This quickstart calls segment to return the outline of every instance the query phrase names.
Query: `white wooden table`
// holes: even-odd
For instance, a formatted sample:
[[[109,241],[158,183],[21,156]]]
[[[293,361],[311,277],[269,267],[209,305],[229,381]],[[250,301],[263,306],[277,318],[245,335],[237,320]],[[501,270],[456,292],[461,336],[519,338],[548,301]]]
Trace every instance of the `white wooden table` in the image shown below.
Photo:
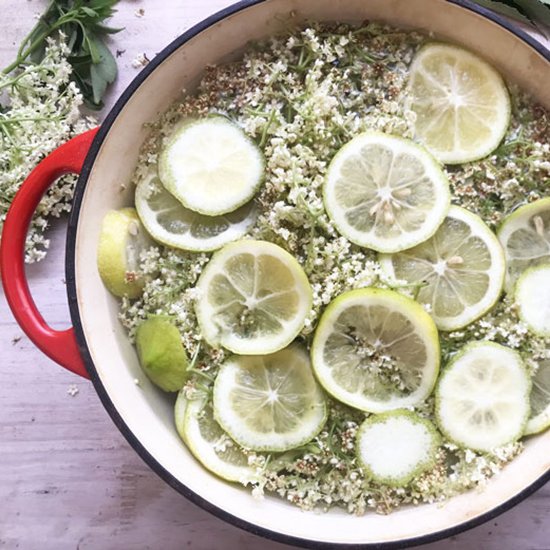
[[[190,503],[168,486],[145,465],[120,434],[104,410],[91,384],[61,369],[41,354],[23,334],[14,321],[0,291],[0,549],[47,550],[81,549],[171,549],[190,548],[194,550],[229,549],[284,549],[284,545],[266,541],[226,524]],[[116,48],[124,51],[119,59],[120,77],[110,96],[110,104],[137,73],[131,62],[140,52],[152,56],[181,32],[207,15],[229,4],[232,0],[122,0],[113,25],[127,28],[115,37]],[[494,521],[450,539],[422,547],[426,549],[550,550],[550,489],[549,485]],[[54,225],[51,232],[52,250],[45,261],[28,269],[32,290],[44,316],[56,328],[68,327],[69,319],[64,283],[64,242],[65,226],[63,221]],[[5,66],[12,58],[18,44],[32,23],[32,18],[46,4],[46,0],[1,0],[0,35],[0,66]],[[73,397],[68,391],[74,387],[79,391]],[[143,7],[144,16],[135,15]]]

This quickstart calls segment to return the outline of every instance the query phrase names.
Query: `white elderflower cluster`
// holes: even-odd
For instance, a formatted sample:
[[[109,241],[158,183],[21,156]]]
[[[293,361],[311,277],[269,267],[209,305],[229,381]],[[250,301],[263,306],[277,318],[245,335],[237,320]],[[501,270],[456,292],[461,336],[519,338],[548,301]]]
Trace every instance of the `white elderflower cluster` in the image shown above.
[[[71,67],[67,59],[69,51],[62,37],[56,41],[49,39],[44,59],[38,65],[28,65],[25,69],[6,75],[0,73],[0,233],[8,209],[16,193],[27,176],[44,157],[74,136],[94,126],[96,122],[91,118],[83,118],[79,110],[82,103],[82,97],[77,87],[70,79]],[[50,243],[44,234],[51,216],[58,217],[64,212],[69,212],[76,176],[70,175],[61,178],[49,189],[38,207],[27,238],[26,249],[26,262],[34,262],[43,258]]]

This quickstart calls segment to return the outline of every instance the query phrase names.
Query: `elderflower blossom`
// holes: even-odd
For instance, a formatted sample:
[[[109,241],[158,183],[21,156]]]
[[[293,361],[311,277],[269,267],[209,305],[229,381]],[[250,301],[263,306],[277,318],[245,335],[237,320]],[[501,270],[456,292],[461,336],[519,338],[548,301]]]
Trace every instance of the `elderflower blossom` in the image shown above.
[[[71,138],[95,125],[93,118],[83,118],[79,110],[82,103],[82,96],[75,83],[70,80],[71,68],[67,58],[70,52],[62,37],[58,40],[49,39],[44,58],[38,65],[28,65],[25,69],[7,75],[0,74],[0,109],[0,233],[6,217],[7,211],[17,191],[27,176],[43,158]],[[26,241],[26,262],[40,261],[45,255],[50,242],[45,236],[49,216],[58,217],[69,210],[76,176],[68,175],[60,178],[47,192],[37,208]]]

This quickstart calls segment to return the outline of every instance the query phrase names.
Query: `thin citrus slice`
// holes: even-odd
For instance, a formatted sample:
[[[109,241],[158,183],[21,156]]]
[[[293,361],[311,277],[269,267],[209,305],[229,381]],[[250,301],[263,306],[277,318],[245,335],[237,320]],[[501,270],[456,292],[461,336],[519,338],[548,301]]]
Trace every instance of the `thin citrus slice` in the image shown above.
[[[498,147],[506,132],[510,121],[510,99],[504,80],[489,64],[470,52],[451,44],[428,44],[418,52],[411,66],[408,92],[411,100],[411,108],[416,114],[415,132],[418,138],[438,159],[447,164],[465,163],[485,157]]]
[[[288,345],[302,329],[312,304],[312,290],[305,273],[294,257],[277,245],[265,241],[243,240],[227,245],[216,253],[204,269],[197,284],[198,294],[196,313],[203,337],[211,346],[222,346],[237,354],[248,355],[272,353]]]
[[[125,296],[133,299],[141,295],[145,282],[144,278],[140,275],[139,262],[140,253],[151,245],[151,241],[143,227],[134,208],[125,208],[109,211],[103,218],[99,240],[97,256],[98,271],[104,284],[111,293],[119,297]]]
[[[526,324],[533,333],[543,337],[550,337],[550,264],[546,264],[530,268],[521,275],[517,282],[515,292],[515,301],[518,307],[520,317]]]
[[[409,248],[429,238],[442,222],[450,206],[450,196],[448,180],[438,164],[426,150],[409,140],[376,132],[367,132],[357,136],[340,149],[330,164],[323,191],[325,208],[340,233],[355,244],[383,252],[395,252]]]
[[[253,201],[249,202],[232,212],[217,216],[206,216],[185,207],[170,193],[165,189],[157,175],[153,172],[141,180],[136,189],[135,201],[138,213],[143,224],[151,236],[156,240],[169,246],[191,251],[212,251],[220,248],[229,242],[241,238],[253,225],[257,216],[257,210]]]
[[[175,404],[174,409],[174,418],[176,429],[181,438],[185,443],[184,423],[185,413],[187,408],[188,400],[184,389],[181,389],[178,393]]]
[[[529,399],[531,388],[531,381],[521,358],[518,353],[501,345],[490,342],[473,342],[464,347],[443,371],[436,390],[436,418],[440,428],[450,440],[463,447],[489,452],[496,448],[516,440],[523,434],[530,410]]]
[[[357,436],[357,454],[358,460],[368,477],[379,483],[397,487],[407,485],[411,480],[432,467],[435,463],[436,453],[440,443],[440,437],[432,424],[418,415],[405,410],[397,410],[377,415],[373,415],[367,418],[359,428]]]
[[[264,158],[258,147],[238,126],[222,116],[213,116],[180,127],[160,154],[159,175],[163,184],[185,207],[205,215],[215,216],[231,212],[249,201],[258,189],[264,176]]]
[[[309,441],[319,433],[325,423],[327,412],[324,396],[313,375],[308,355],[299,345],[294,345],[270,355],[256,356],[234,356],[222,365],[216,379],[214,389],[214,414],[216,419],[232,438],[246,448],[259,451],[285,451],[302,445]]]
[[[185,407],[176,403],[176,419],[179,432],[183,440],[191,452],[200,463],[211,472],[226,480],[246,484],[257,479],[255,469],[248,465],[248,457],[239,447],[222,429],[213,417],[212,407],[202,399],[187,400]]]
[[[550,198],[545,198],[520,207],[505,219],[498,231],[497,235],[505,251],[507,266],[507,272],[505,286],[508,293],[512,290],[520,274],[529,267],[550,263]]]
[[[538,360],[538,368],[532,379],[532,388],[530,398],[530,404],[531,410],[529,419],[524,433],[527,435],[539,433],[550,427],[550,359]]]
[[[392,279],[403,280],[419,287],[416,300],[429,306],[431,314],[439,329],[448,331],[464,327],[487,312],[496,302],[501,294],[505,272],[504,252],[497,238],[479,217],[460,207],[452,206],[446,218],[432,238],[411,249],[391,255],[383,255],[380,259],[382,267]]]
[[[311,351],[313,368],[321,384],[336,399],[361,410],[378,413],[394,409],[416,405],[421,402],[431,393],[439,371],[440,352],[437,328],[431,318],[418,303],[393,291],[370,288],[348,291],[331,302],[321,318],[315,333]]]

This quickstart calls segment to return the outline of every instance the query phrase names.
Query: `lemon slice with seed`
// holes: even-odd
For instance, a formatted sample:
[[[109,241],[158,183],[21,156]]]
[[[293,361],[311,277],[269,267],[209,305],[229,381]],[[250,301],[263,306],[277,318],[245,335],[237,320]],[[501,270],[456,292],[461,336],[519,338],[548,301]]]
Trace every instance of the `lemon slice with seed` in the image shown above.
[[[231,212],[249,201],[258,189],[264,177],[264,158],[259,148],[238,126],[222,116],[213,116],[180,127],[160,154],[159,167],[159,176],[164,186],[187,208],[205,215],[215,216]]]
[[[369,288],[346,292],[331,303],[322,316],[315,333],[311,351],[313,368],[320,383],[336,399],[348,405],[365,411],[379,413],[394,409],[416,405],[424,400],[432,391],[439,371],[440,352],[437,328],[431,318],[418,303],[393,291]]]
[[[304,349],[296,344],[274,354],[259,356],[236,356],[228,360],[221,366],[214,385],[214,414],[217,421],[233,439],[246,448],[258,451],[273,451],[282,452],[305,444],[318,434],[326,421],[327,412],[324,396],[313,375],[308,355]]]
[[[101,227],[97,255],[97,265],[100,276],[104,284],[113,295],[120,297],[125,296],[132,299],[140,296],[146,280],[141,276],[139,267],[140,261],[140,253],[152,244],[138,217],[134,208],[125,208],[110,211],[104,216]]]
[[[205,216],[185,207],[172,195],[164,187],[156,174],[152,172],[141,180],[136,189],[135,201],[137,210],[143,224],[151,236],[156,240],[169,246],[191,251],[212,251],[220,248],[229,242],[241,238],[253,225],[257,216],[257,209],[253,201],[249,202],[232,212],[218,216]]]
[[[501,345],[490,342],[474,342],[466,345],[443,371],[436,390],[436,418],[440,428],[450,440],[461,446],[480,451],[489,451],[516,440],[522,435],[529,415],[529,396],[531,389],[531,381],[521,358],[518,353]]]
[[[222,429],[214,418],[211,405],[206,403],[204,399],[186,400],[182,393],[176,402],[175,415],[177,431],[191,452],[200,463],[211,472],[225,480],[247,484],[258,479],[254,468],[248,466],[248,457],[242,450]]]
[[[374,132],[367,132],[357,136],[340,149],[330,164],[323,191],[325,208],[340,233],[355,244],[383,252],[395,252],[409,248],[429,238],[442,222],[450,206],[450,194],[448,180],[438,164],[426,150],[409,140]]]
[[[312,290],[304,271],[294,257],[277,245],[265,241],[243,240],[225,246],[214,255],[203,271],[197,283],[198,297],[196,304],[196,312],[202,335],[211,346],[222,346],[237,354],[248,355],[272,353],[288,345],[302,329],[312,304]]]
[[[510,119],[510,99],[504,80],[489,64],[473,54],[461,48],[445,44],[430,44],[420,50],[412,63],[408,90],[412,109],[416,114],[415,130],[418,138],[438,159],[447,164],[470,162],[487,156],[499,145],[507,130]]]
[[[532,388],[530,398],[530,408],[531,406],[530,416],[524,433],[527,435],[539,433],[550,427],[550,359],[538,360],[538,368],[532,379]]]
[[[430,312],[440,330],[455,330],[467,325],[487,312],[497,301],[501,293],[505,274],[505,264],[504,253],[497,238],[479,217],[460,207],[452,206],[446,218],[432,238],[411,249],[391,255],[382,255],[380,259],[382,267],[391,278],[405,281],[419,288],[416,299],[421,303],[429,305]]]
[[[550,337],[550,264],[545,264],[530,268],[521,275],[517,282],[515,292],[515,301],[518,307],[520,318],[524,321],[531,331],[539,336],[546,337]]]
[[[357,455],[359,463],[369,477],[378,483],[398,487],[406,485],[413,479],[435,465],[436,453],[440,443],[440,437],[432,424],[418,415],[405,410],[398,410],[368,417],[359,428],[357,438]]]
[[[497,233],[499,239],[505,251],[507,266],[507,270],[505,286],[508,292],[512,290],[520,274],[529,267],[550,263],[550,198],[545,198],[520,207],[505,219]]]

